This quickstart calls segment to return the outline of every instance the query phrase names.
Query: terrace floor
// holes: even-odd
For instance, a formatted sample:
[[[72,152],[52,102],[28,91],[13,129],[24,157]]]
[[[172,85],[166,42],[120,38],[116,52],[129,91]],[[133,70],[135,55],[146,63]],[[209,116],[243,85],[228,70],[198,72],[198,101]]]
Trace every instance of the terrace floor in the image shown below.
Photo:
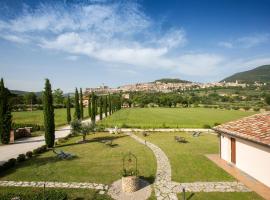
[[[258,194],[267,200],[270,200],[270,188],[261,183],[254,179],[252,179],[245,174],[243,172],[232,165],[221,159],[218,154],[209,154],[205,156],[212,161],[227,172],[238,180],[240,181],[250,189]]]

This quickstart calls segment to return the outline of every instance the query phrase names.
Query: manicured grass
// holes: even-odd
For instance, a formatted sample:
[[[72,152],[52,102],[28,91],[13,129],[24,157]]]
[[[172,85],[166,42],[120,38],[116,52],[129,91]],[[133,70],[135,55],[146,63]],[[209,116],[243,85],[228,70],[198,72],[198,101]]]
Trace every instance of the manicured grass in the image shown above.
[[[78,156],[77,158],[70,160],[61,160],[55,157],[57,156],[51,151],[47,152],[39,156],[22,163],[16,167],[5,172],[5,174],[1,174],[0,180],[29,181],[50,181],[73,182],[91,182],[109,184],[121,178],[122,174],[122,161],[123,155],[127,154],[129,151],[136,155],[138,160],[138,166],[139,174],[147,179],[151,182],[154,178],[156,171],[156,163],[154,155],[148,148],[125,135],[111,135],[107,133],[96,133],[98,134],[88,135],[87,138],[90,142],[83,144],[78,144],[77,141],[81,140],[81,136],[72,138],[68,142],[58,145],[57,149],[72,153]],[[114,147],[111,147],[101,142],[100,140],[109,139],[112,138],[113,140]]]
[[[193,200],[230,200],[228,199],[235,200],[263,200],[262,198],[255,193],[253,192],[222,192],[224,193],[218,192],[211,192],[207,193],[200,192],[196,193],[186,193],[186,199]],[[182,193],[179,193],[178,196],[179,199],[182,199]]]
[[[13,122],[18,123],[31,123],[36,124],[43,125],[43,112],[42,110],[39,110],[35,111],[12,112],[13,118]],[[56,126],[60,126],[65,124],[67,123],[66,118],[67,120],[66,113],[66,108],[61,108],[63,109],[55,109],[55,124]],[[84,108],[84,116],[87,117],[88,117],[88,112],[87,108]],[[75,110],[73,107],[71,110],[71,115],[73,118],[73,115]]]
[[[57,190],[65,192],[68,196],[68,200],[111,200],[111,198],[107,195],[106,194],[102,195],[98,194],[98,192],[97,190],[85,189],[57,189]],[[8,194],[12,194],[23,195],[39,193],[43,192],[43,188],[39,188],[17,187],[0,187],[0,193],[1,195]],[[48,188],[45,191],[53,190],[54,189]],[[42,198],[43,197],[39,198],[42,199]],[[25,200],[27,199],[22,199]]]
[[[216,135],[208,134],[203,134],[198,137],[194,137],[189,133],[185,133],[151,133],[149,136],[145,137],[140,133],[137,133],[138,136],[155,144],[161,148],[165,153],[168,157],[170,161],[172,169],[172,180],[178,182],[186,182],[209,181],[233,181],[234,179],[222,169],[217,166],[203,155],[208,154],[213,154],[218,153],[219,144],[218,143],[218,138]],[[174,136],[180,136],[185,137],[188,143],[179,143],[175,141]]]
[[[113,126],[124,127],[152,128],[165,128],[169,127],[190,128],[203,128],[205,124],[212,126],[216,123],[222,123],[233,120],[253,114],[255,112],[247,112],[243,111],[214,109],[202,108],[132,108],[130,109],[123,109],[115,113],[102,121],[100,122],[106,126],[115,127]]]

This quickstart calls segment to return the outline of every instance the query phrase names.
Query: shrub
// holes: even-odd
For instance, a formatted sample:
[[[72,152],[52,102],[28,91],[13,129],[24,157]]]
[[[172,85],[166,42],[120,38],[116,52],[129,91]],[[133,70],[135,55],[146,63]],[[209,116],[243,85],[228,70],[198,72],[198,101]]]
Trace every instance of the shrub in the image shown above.
[[[220,125],[220,123],[216,123],[218,122],[214,123],[214,126],[216,126]]]
[[[252,109],[257,112],[260,111],[260,108],[256,107]]]
[[[124,123],[120,126],[123,128],[128,128],[130,127],[126,124]]]
[[[250,110],[250,107],[249,106],[245,106],[242,108],[246,111]]]
[[[23,154],[19,154],[17,158],[17,162],[22,162],[26,160],[26,156]]]
[[[37,148],[33,150],[33,152],[35,155],[40,154],[46,151],[47,150],[47,146],[45,145],[42,146]]]
[[[33,152],[32,151],[28,151],[26,154],[26,156],[29,160],[33,155]]]
[[[241,109],[237,106],[233,106],[232,109],[234,110],[238,110]]]
[[[9,169],[15,166],[16,164],[16,159],[14,158],[12,158],[10,159],[2,165],[2,169],[5,170]]]
[[[202,126],[204,127],[202,128],[210,129],[212,127],[208,124],[206,124]]]

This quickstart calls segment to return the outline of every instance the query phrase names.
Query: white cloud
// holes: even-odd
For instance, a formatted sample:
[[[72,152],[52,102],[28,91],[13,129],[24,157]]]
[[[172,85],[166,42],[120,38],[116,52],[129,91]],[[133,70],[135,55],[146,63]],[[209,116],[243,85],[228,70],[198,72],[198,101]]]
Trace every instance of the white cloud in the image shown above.
[[[218,47],[219,46],[227,48],[249,48],[253,47],[269,42],[270,37],[269,34],[253,34],[255,35],[251,35],[242,37],[229,41],[222,41],[218,43]]]
[[[73,56],[67,56],[65,59],[67,60],[74,61],[78,60],[79,57],[77,56],[71,55]]]
[[[14,35],[1,35],[0,37],[3,39],[13,42],[18,43],[27,43],[30,41],[28,39]]]
[[[230,42],[224,42],[222,41],[218,43],[218,47],[219,46],[227,48],[233,48],[233,44]]]
[[[269,41],[269,34],[258,34],[256,35],[243,37],[238,39],[237,41],[239,44],[239,45],[244,47],[247,48],[253,47],[267,42]]]

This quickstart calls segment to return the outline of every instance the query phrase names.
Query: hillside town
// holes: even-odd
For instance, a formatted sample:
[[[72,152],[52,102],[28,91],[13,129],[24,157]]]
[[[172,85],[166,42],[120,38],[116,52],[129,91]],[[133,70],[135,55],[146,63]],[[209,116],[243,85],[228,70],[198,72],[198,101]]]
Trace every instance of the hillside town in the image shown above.
[[[181,82],[177,83],[154,81],[156,82],[142,83],[130,84],[117,87],[118,88],[111,88],[108,86],[103,85],[99,87],[95,88],[86,88],[85,91],[85,95],[89,94],[93,92],[100,94],[110,93],[127,92],[136,92],[140,91],[151,92],[161,92],[166,93],[174,91],[182,91],[196,89],[202,89],[216,87],[239,87],[244,88],[248,86],[246,83],[239,83],[238,81],[232,82],[214,82],[208,83],[186,82]],[[254,85],[259,86],[264,85],[256,82],[255,81]]]

